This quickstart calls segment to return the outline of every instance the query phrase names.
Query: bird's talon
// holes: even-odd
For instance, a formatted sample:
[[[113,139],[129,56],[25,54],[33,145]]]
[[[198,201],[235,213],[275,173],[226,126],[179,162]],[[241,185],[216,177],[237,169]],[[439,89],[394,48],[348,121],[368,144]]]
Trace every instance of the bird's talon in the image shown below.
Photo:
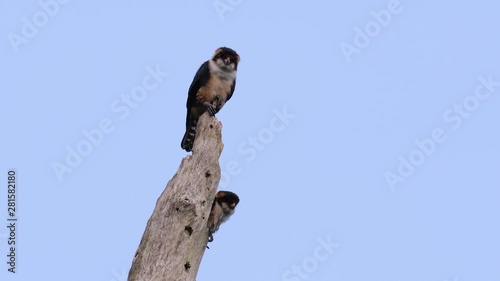
[[[211,116],[215,116],[216,112],[214,107],[213,106],[209,106],[208,108],[207,106],[208,111]]]
[[[215,107],[211,104],[207,102],[204,102],[203,104],[207,109],[207,110],[211,116],[215,116],[216,112],[216,111]]]

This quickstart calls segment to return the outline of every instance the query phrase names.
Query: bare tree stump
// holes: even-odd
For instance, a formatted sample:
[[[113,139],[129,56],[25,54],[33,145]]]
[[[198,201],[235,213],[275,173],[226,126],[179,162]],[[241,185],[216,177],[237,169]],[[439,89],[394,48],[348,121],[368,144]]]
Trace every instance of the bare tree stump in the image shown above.
[[[128,281],[154,281],[158,280],[179,281],[195,281],[201,260],[207,245],[208,231],[206,224],[221,175],[219,160],[223,147],[221,136],[222,125],[216,118],[204,113],[199,120],[192,155],[188,155],[183,159],[177,172],[169,182],[157,201],[155,208],[148,222],[144,233],[135,255],[129,272]]]

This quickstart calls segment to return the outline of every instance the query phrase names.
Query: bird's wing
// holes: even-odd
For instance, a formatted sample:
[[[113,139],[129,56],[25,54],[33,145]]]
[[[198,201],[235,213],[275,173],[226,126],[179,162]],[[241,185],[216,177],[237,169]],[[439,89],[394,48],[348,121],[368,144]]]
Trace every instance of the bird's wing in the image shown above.
[[[229,101],[233,94],[235,89],[236,83],[236,79],[235,79],[232,86],[229,94],[227,95],[226,102]]]
[[[210,76],[209,65],[208,61],[206,61],[206,62],[202,64],[196,73],[190,86],[188,92],[188,99],[186,105],[188,109],[196,103],[196,96],[198,91],[202,86],[206,84]]]

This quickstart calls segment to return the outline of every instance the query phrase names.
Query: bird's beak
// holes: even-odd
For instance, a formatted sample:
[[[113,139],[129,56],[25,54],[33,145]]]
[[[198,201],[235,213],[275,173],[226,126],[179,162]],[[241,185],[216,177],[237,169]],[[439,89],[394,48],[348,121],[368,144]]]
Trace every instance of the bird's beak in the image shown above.
[[[231,61],[230,58],[226,58],[224,61],[225,64],[228,65],[229,65]]]

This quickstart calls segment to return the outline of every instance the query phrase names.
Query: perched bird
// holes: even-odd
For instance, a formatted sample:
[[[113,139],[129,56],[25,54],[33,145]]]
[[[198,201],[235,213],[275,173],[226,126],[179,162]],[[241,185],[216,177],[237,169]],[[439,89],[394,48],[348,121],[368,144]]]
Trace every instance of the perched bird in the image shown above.
[[[213,241],[213,235],[219,228],[221,224],[228,220],[230,216],[234,213],[236,207],[239,202],[239,197],[235,193],[228,191],[219,191],[216,195],[213,203],[207,223],[207,226],[209,230],[209,236],[208,241],[211,242]]]
[[[193,145],[196,134],[197,121],[202,114],[207,111],[213,116],[217,113],[232,96],[235,89],[237,68],[240,58],[238,54],[232,49],[225,47],[221,47],[216,50],[212,58],[201,65],[196,74],[190,86],[188,93],[188,97],[186,105],[187,109],[186,124],[186,130],[180,146],[188,152],[192,150]]]

